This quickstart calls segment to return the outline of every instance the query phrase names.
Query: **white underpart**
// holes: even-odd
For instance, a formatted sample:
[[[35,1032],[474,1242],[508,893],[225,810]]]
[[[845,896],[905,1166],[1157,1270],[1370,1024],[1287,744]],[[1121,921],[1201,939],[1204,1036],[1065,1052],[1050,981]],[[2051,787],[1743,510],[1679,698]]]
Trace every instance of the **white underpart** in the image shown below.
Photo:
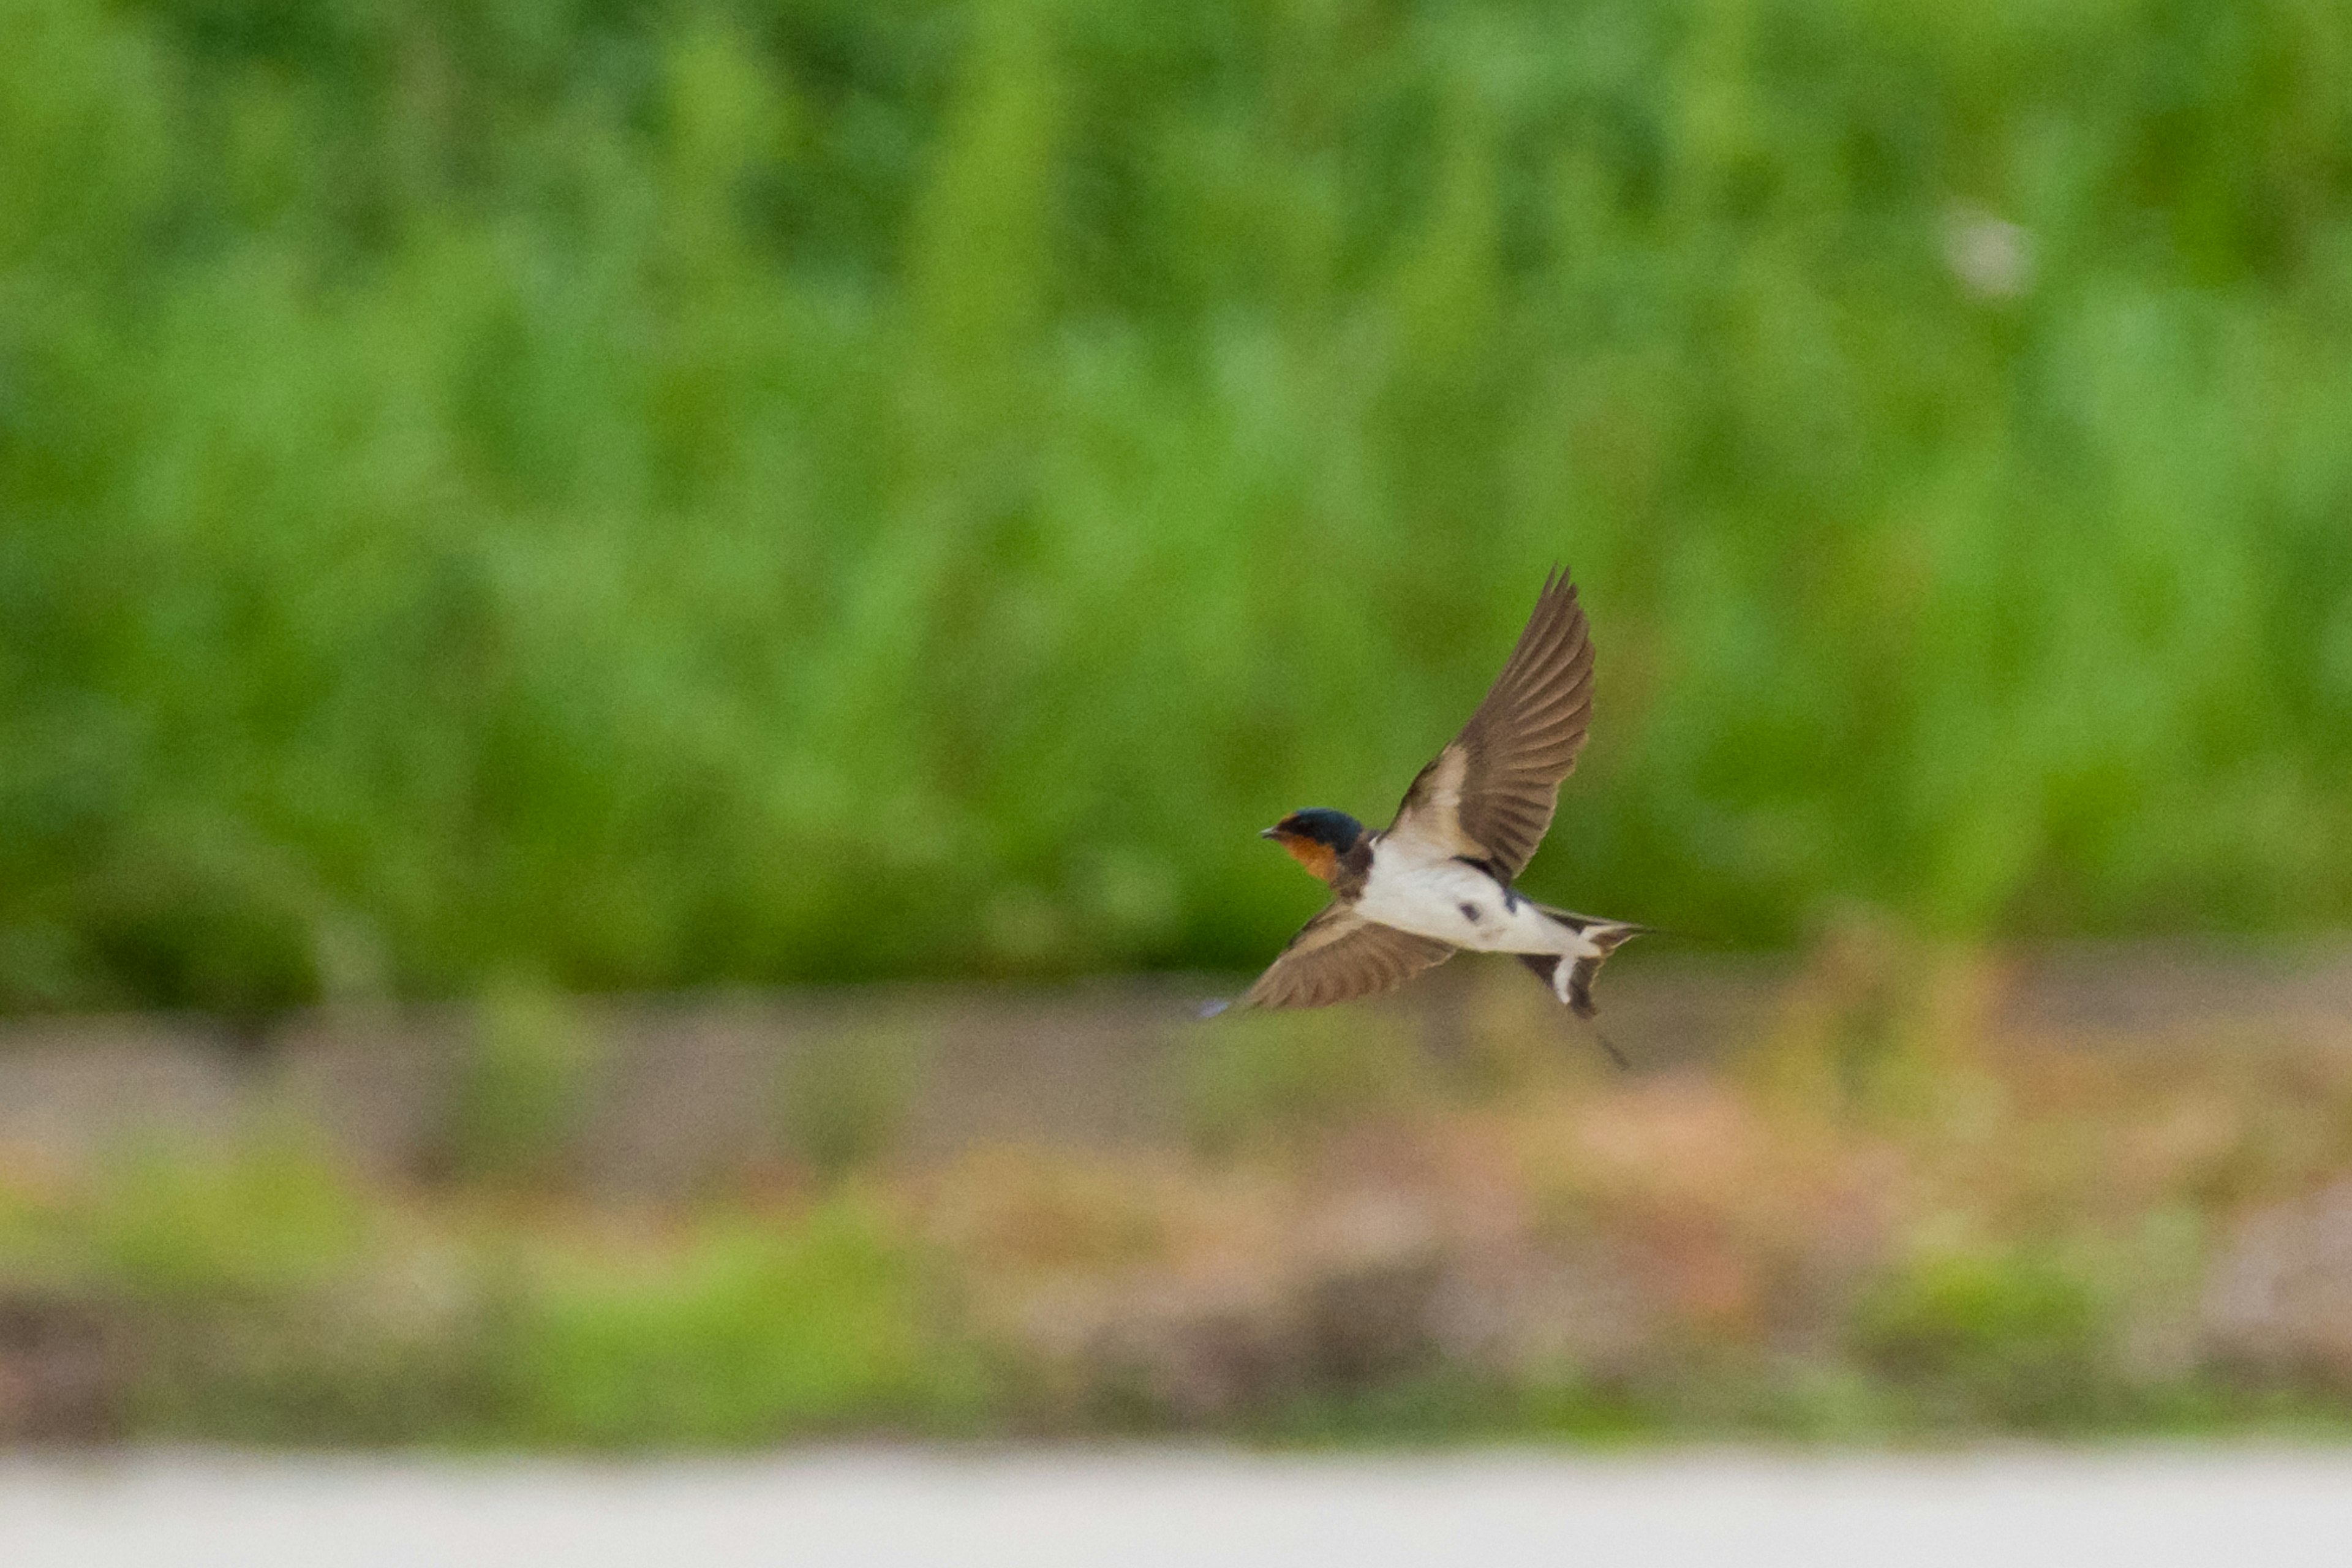
[[[1509,894],[1488,874],[1458,859],[1423,855],[1402,844],[1378,841],[1374,846],[1371,868],[1355,910],[1365,920],[1474,951],[1594,956],[1601,950],[1582,934],[1547,915],[1522,894]]]

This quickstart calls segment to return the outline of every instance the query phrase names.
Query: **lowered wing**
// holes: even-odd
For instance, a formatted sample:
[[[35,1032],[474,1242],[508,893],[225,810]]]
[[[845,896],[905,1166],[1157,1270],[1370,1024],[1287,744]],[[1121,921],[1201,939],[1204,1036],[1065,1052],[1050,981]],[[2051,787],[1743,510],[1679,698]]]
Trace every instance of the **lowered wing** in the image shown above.
[[[1304,927],[1243,998],[1244,1005],[1271,1009],[1320,1006],[1384,992],[1450,956],[1454,949],[1445,942],[1394,930],[1360,919],[1349,906],[1334,902]]]

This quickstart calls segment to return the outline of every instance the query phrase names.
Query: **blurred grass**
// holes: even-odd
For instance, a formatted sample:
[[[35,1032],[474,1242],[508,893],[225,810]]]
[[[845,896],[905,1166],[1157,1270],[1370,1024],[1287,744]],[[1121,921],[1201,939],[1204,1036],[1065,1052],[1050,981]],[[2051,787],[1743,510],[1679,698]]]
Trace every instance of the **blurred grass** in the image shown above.
[[[1247,830],[1309,801],[1378,816],[1481,689],[1552,559],[1577,568],[1602,647],[1601,724],[1538,889],[1668,926],[1780,942],[1855,900],[1953,935],[2309,926],[2352,914],[2352,22],[2333,0],[1941,5],[1927,0],[1664,0],[1607,4],[1040,0],[693,4],[0,0],[0,1006],[211,1005],[470,990],[507,973],[588,987],[1255,962],[1312,903]]]
[[[514,1406],[501,1437],[538,1445],[740,1445],[819,1433],[892,1427],[952,1429],[961,1413],[982,1414],[992,1393],[984,1363],[941,1329],[928,1300],[919,1249],[881,1216],[861,1212],[852,1202],[814,1210],[787,1226],[750,1221],[705,1225],[677,1247],[656,1250],[639,1271],[615,1266],[609,1250],[591,1252],[559,1269],[510,1325],[502,1375],[511,1380]]]
[[[811,1042],[777,1088],[783,1143],[823,1176],[839,1176],[887,1156],[897,1142],[934,1047],[920,1026],[884,1019]]]
[[[467,1053],[452,1087],[441,1163],[450,1176],[478,1184],[526,1187],[561,1181],[576,1136],[599,1046],[593,1026],[547,989],[509,977],[488,992],[477,1008]]]

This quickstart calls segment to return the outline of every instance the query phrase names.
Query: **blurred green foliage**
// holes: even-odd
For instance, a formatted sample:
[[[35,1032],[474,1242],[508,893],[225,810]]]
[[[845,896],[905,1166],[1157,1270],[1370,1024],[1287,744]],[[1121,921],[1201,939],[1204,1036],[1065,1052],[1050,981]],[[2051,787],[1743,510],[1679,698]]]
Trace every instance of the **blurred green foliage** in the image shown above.
[[[545,1210],[502,1204],[428,1217],[357,1188],[325,1162],[261,1144],[222,1153],[148,1153],[71,1193],[37,1197],[0,1186],[0,1368],[24,1382],[0,1384],[0,1446],[20,1432],[26,1397],[45,1377],[103,1403],[89,1429],[269,1443],[436,1442],[575,1447],[742,1445],[849,1428],[959,1431],[1002,1394],[992,1362],[943,1309],[950,1298],[921,1242],[869,1201],[847,1195],[787,1216],[713,1210],[639,1234],[608,1224],[582,1237]],[[33,1314],[81,1331],[97,1349],[56,1366],[57,1344],[23,1328]]]
[[[2352,15],[2334,1],[1669,0],[1543,5],[1360,0],[765,0],[655,5],[625,0],[0,0],[0,1006],[203,1004],[461,991],[514,971],[586,987],[1255,962],[1313,902],[1248,830],[1310,801],[1377,816],[1475,700],[1552,559],[1576,567],[1601,647],[1600,729],[1534,888],[1579,905],[1754,941],[1784,940],[1846,900],[1954,935],[2312,924],[2352,912]]]
[[[44,1279],[89,1274],[146,1303],[171,1304],[210,1298],[254,1298],[310,1288],[342,1275],[378,1239],[366,1197],[347,1177],[298,1142],[257,1138],[225,1158],[186,1147],[154,1144],[118,1152],[69,1194],[36,1199],[22,1190],[0,1192],[0,1247],[12,1277]]]
[[[898,1139],[919,1087],[934,1044],[921,1026],[884,1021],[867,1026],[819,1035],[804,1042],[778,1085],[779,1117],[786,1147],[824,1176],[835,1178],[886,1157]]]
[[[1892,1271],[1861,1307],[1856,1335],[1868,1363],[1895,1383],[1927,1397],[1946,1423],[1979,1422],[2023,1428],[2082,1420],[2097,1409],[2110,1382],[2114,1345],[2121,1337],[2088,1272],[2044,1248],[1932,1252]]]
[[[881,1217],[845,1202],[815,1212],[788,1230],[760,1223],[711,1224],[635,1274],[598,1258],[555,1268],[508,1330],[503,1358],[513,1407],[501,1415],[508,1439],[563,1446],[747,1444],[854,1426],[951,1424],[959,1404],[979,1405],[987,1391],[980,1362],[940,1331],[916,1250]]]
[[[452,1177],[509,1186],[547,1185],[562,1178],[584,1113],[599,1048],[593,1024],[545,988],[509,976],[488,987],[476,1011],[466,1055],[452,1080],[443,1163]]]

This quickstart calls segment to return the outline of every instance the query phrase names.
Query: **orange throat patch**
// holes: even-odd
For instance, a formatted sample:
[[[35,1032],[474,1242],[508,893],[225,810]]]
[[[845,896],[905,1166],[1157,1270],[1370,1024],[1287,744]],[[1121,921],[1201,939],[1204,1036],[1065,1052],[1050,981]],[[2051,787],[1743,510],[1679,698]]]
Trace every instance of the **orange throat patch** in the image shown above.
[[[1337,874],[1339,858],[1337,852],[1328,845],[1308,837],[1286,835],[1278,840],[1280,846],[1312,875],[1328,884],[1333,881]]]

